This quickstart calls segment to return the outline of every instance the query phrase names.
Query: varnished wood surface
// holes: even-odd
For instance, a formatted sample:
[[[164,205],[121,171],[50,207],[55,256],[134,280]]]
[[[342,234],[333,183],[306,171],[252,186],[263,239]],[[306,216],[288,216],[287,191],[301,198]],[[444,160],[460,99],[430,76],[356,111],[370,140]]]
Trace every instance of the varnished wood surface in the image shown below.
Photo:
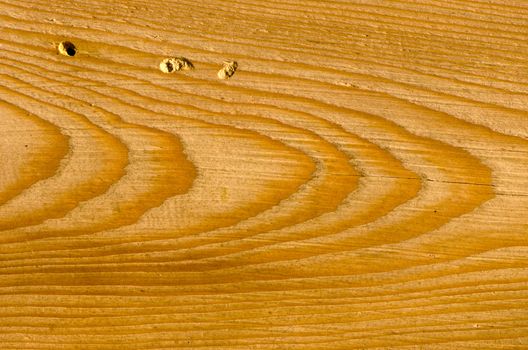
[[[0,349],[523,349],[528,349],[528,3],[520,0],[350,0],[328,1],[302,0],[155,1],[133,0],[0,0]],[[159,64],[169,57],[186,57],[195,68],[163,74]],[[231,78],[222,80],[217,75],[225,62],[237,62],[238,68]],[[58,44],[66,39],[78,49],[73,57],[57,53]]]

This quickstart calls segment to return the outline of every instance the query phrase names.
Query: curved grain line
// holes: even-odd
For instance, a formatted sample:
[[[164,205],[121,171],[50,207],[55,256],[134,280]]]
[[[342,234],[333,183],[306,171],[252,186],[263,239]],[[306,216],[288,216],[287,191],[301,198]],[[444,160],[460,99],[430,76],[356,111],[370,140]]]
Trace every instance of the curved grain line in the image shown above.
[[[26,63],[46,66],[36,77],[14,70],[27,80],[70,97],[75,111],[92,98],[98,107],[117,115],[132,115],[138,122],[150,120],[154,129],[171,122],[181,127],[181,138],[199,170],[208,171],[204,157],[215,157],[225,167],[231,157],[214,152],[222,129],[237,147],[228,151],[246,161],[250,153],[263,160],[285,155],[271,146],[264,155],[252,134],[236,131],[249,126],[307,151],[300,141],[323,140],[310,146],[311,160],[332,162],[333,153],[365,175],[354,193],[336,189],[343,198],[320,215],[299,217],[296,224],[273,230],[279,216],[268,215],[249,200],[244,210],[255,210],[249,221],[231,220],[236,226],[210,231],[210,227],[229,221],[220,216],[191,232],[190,227],[201,220],[173,221],[164,209],[192,213],[177,203],[190,198],[212,204],[190,215],[214,213],[214,199],[195,189],[144,214],[138,223],[110,231],[3,245],[0,281],[1,304],[14,306],[39,303],[44,307],[35,319],[21,315],[2,322],[0,344],[15,348],[31,347],[109,349],[123,346],[140,349],[153,348],[278,349],[422,348],[426,349],[519,347],[526,338],[526,308],[521,304],[526,294],[526,226],[528,150],[525,118],[526,100],[521,94],[524,62],[522,40],[497,39],[485,44],[482,39],[496,36],[492,29],[517,30],[498,16],[487,22],[474,20],[499,4],[487,4],[485,12],[475,11],[480,2],[452,1],[442,7],[453,12],[454,25],[440,24],[449,19],[442,8],[431,7],[416,26],[409,23],[423,5],[440,3],[423,1],[401,8],[401,1],[393,5],[367,0],[358,5],[361,11],[340,17],[330,9],[350,9],[351,3],[335,1],[312,9],[290,0],[271,2],[266,14],[255,13],[263,1],[233,0],[221,5],[244,14],[239,20],[224,12],[206,14],[210,1],[191,8],[177,3],[179,35],[162,28],[171,26],[170,10],[155,16],[161,5],[135,1],[107,4],[95,0],[78,7],[111,10],[116,19],[88,21],[60,16],[67,26],[41,25],[44,13],[0,4],[5,21],[4,40],[12,64],[24,69]],[[163,78],[152,70],[158,55],[172,49],[197,59],[197,71]],[[243,182],[248,178],[269,179],[299,171],[258,171],[270,163],[262,162],[246,171],[230,166],[240,179],[239,189],[264,193],[271,182]],[[38,60],[52,51],[45,41],[75,34],[84,50],[77,59]],[[400,196],[389,186],[417,183],[415,176],[390,178],[391,165],[372,164],[381,155],[421,176],[424,188],[414,196]],[[217,59],[238,52],[244,53],[233,57],[244,65],[234,79],[220,83],[209,78]],[[349,231],[358,204],[366,210],[393,192],[392,204]],[[360,33],[375,34],[374,38],[350,44],[337,42],[346,27],[325,21],[325,15],[330,21],[347,19]],[[147,4],[141,16],[145,26],[118,23],[136,4]],[[255,33],[256,46],[233,43],[250,39],[252,26],[275,25],[286,32]],[[326,42],[298,50],[286,48],[288,42],[309,38]],[[398,69],[334,56],[362,54],[366,60],[394,62]],[[204,177],[203,188],[210,188],[229,175],[218,171],[218,180]],[[375,183],[380,184],[372,200],[358,200]],[[205,129],[205,119],[213,123],[230,123],[230,128]],[[296,195],[298,210],[317,206]],[[466,22],[458,22],[464,4],[471,11]],[[335,171],[326,173],[329,182],[345,177]],[[454,34],[452,30],[466,32],[476,24],[484,24],[477,32]],[[287,13],[293,22],[283,25],[275,21]],[[221,41],[200,36],[200,29],[217,36]],[[515,93],[480,86],[484,85],[507,87]],[[72,323],[65,322],[69,311],[80,305],[73,315]],[[484,47],[473,53],[474,44],[465,39],[473,39]],[[504,77],[514,84],[495,81],[493,77]],[[518,14],[510,23],[522,23],[523,17]],[[140,39],[160,33],[159,40]],[[356,134],[363,142],[350,146]],[[259,228],[259,232],[243,232],[246,227]],[[292,152],[288,162],[302,158]],[[500,36],[518,36],[522,34],[501,32]],[[324,144],[329,153],[316,153]],[[103,330],[107,321],[113,332]],[[379,38],[395,41],[384,45]],[[515,7],[504,6],[510,15]],[[470,84],[454,80],[473,80]]]
[[[100,109],[101,115],[113,127],[126,130],[126,133],[118,136],[130,146],[129,157],[131,161],[127,168],[127,175],[124,176],[106,192],[116,197],[115,201],[106,204],[110,211],[105,211],[105,202],[95,202],[95,208],[89,208],[90,201],[84,203],[81,211],[88,212],[96,211],[88,223],[78,224],[83,221],[82,212],[73,218],[76,227],[66,227],[62,229],[74,234],[81,234],[95,230],[102,230],[135,222],[147,209],[160,205],[168,197],[186,192],[190,186],[195,176],[193,166],[182,154],[181,146],[178,139],[168,134],[152,128],[124,122],[116,115]],[[136,197],[124,198],[123,190],[119,183],[139,182],[144,186],[151,183],[146,193],[136,190]],[[32,234],[25,232],[18,232],[26,243],[30,239],[41,238],[41,233]],[[55,234],[52,223],[47,222],[42,228],[47,227],[46,238],[51,237]],[[135,179],[131,173],[135,167],[146,173]],[[150,140],[147,144],[152,150],[144,152],[140,150],[145,139]],[[81,102],[78,100],[74,100],[62,94],[63,100],[60,104],[68,105],[70,101]],[[98,110],[94,107],[88,107],[91,114]],[[104,221],[97,220],[97,215],[103,215]],[[30,228],[35,232],[39,226]],[[73,209],[74,214],[80,210]],[[88,106],[87,102],[83,105]]]
[[[279,97],[280,96],[273,96],[273,97],[276,101]],[[451,149],[453,149],[452,146]],[[443,147],[445,147],[444,145]],[[237,96],[238,96],[238,95],[237,94]],[[436,147],[436,146],[435,145],[435,147]],[[476,164],[475,163],[475,165],[476,165]],[[483,170],[484,170],[484,169],[483,168]],[[486,169],[486,171],[487,171],[487,170]]]
[[[21,195],[12,199],[0,207],[0,211],[3,217],[0,222],[0,228],[4,230],[23,226],[28,223],[36,224],[52,217],[61,216],[76,206],[78,202],[85,200],[100,192],[104,192],[113,183],[114,179],[122,176],[126,161],[118,161],[116,167],[105,167],[100,171],[106,175],[105,179],[77,180],[76,187],[60,194],[61,201],[50,203],[40,203],[43,207],[37,209],[34,202],[21,202],[22,195],[34,196],[36,190],[41,195],[50,192],[44,188],[49,184],[61,182],[60,178],[64,177],[67,170],[71,165],[77,152],[74,145],[79,139],[78,133],[84,133],[81,127],[80,131],[64,129],[70,137],[70,152],[54,176],[36,183],[31,187],[27,188]],[[68,112],[79,125],[88,126],[93,138],[111,145],[112,152],[106,150],[107,153],[115,154],[124,153],[124,146],[103,131],[99,129],[81,116]],[[0,91],[3,91],[2,99],[20,107],[12,97],[16,95],[19,100],[28,99],[27,95],[20,92],[6,88],[8,81],[15,82],[19,86],[23,84],[21,80],[1,74],[3,81]],[[34,107],[31,113],[38,115],[43,113]],[[27,211],[21,212],[17,205],[27,206]],[[77,165],[84,171],[89,172],[86,166]],[[26,91],[30,91],[33,87],[25,84]],[[55,111],[66,111],[55,107],[49,107]],[[58,125],[56,117],[53,124]],[[60,188],[62,186],[52,186]]]
[[[10,184],[0,190],[0,206],[7,202],[38,182],[51,177],[58,171],[61,161],[68,155],[68,136],[61,133],[57,126],[29,113],[23,109],[10,104],[6,101],[0,98],[1,105],[8,105],[10,109],[15,109],[20,114],[24,114],[23,118],[30,120],[34,125],[39,127],[41,133],[45,133],[46,137],[49,141],[48,145],[42,145],[38,154],[33,155],[30,160],[23,162],[18,170],[19,174],[17,181]],[[30,171],[25,170],[29,168],[34,170]]]
[[[298,128],[297,130],[299,130]]]
[[[301,129],[296,128],[298,129],[291,129],[294,130],[297,132]],[[332,168],[334,168],[334,166],[332,165],[329,166],[330,170]],[[327,158],[333,158],[330,156],[324,156]],[[335,172],[339,172],[336,168],[334,171]],[[318,196],[322,195],[319,192]],[[339,184],[339,183],[340,182],[336,183]],[[324,166],[327,167],[328,167],[328,166]],[[64,78],[64,75],[63,76]]]

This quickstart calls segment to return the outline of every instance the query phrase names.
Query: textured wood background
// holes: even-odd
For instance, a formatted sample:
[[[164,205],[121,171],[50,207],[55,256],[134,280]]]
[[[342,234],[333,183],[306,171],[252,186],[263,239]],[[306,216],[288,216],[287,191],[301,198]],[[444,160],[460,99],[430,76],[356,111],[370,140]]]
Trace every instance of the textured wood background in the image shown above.
[[[0,349],[456,349],[528,349],[528,2],[520,0],[229,0],[225,1],[67,0],[0,0]],[[162,59],[174,56],[187,57],[196,69],[164,75],[158,68]],[[238,61],[238,72],[229,80],[219,80],[216,74],[226,60]],[[79,51],[73,58],[57,54],[57,46],[63,39],[73,42]]]

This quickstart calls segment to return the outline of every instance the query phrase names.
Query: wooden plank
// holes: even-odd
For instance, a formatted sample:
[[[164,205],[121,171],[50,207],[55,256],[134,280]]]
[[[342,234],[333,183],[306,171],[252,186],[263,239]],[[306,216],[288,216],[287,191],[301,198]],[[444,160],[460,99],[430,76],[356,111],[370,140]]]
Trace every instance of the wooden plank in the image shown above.
[[[0,0],[0,338],[1,349],[528,349],[528,3],[520,0],[341,0],[329,1],[301,0],[154,1],[135,0]]]

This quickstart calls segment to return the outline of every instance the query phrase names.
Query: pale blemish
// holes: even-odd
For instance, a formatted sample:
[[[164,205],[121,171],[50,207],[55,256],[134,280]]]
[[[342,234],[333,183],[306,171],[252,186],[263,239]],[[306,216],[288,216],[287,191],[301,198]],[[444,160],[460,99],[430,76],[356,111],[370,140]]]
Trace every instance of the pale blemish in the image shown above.
[[[217,74],[219,79],[228,79],[234,75],[238,67],[238,63],[235,61],[224,61],[222,69],[219,70]]]
[[[222,201],[225,202],[228,200],[228,189],[226,187],[222,187],[222,191],[221,196]]]
[[[165,73],[174,73],[175,71],[186,70],[190,70],[194,69],[194,65],[187,59],[183,57],[175,57],[171,58],[167,58],[162,61],[159,66],[160,70]]]

